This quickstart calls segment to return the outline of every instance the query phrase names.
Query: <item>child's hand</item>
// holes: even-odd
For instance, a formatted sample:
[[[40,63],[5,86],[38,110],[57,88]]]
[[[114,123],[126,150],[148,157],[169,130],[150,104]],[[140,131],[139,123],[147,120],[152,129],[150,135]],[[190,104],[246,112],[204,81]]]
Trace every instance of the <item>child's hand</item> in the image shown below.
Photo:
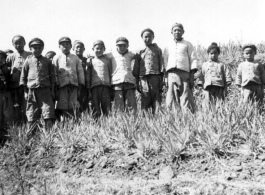
[[[168,79],[166,77],[164,80],[164,84],[167,89],[168,87]]]
[[[25,100],[28,100],[28,92],[26,91],[24,91],[24,96]]]

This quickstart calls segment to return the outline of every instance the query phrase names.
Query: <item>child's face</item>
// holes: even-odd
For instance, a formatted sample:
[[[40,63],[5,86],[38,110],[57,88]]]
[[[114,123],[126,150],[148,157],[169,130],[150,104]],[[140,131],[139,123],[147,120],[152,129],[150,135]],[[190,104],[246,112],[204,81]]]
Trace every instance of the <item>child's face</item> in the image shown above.
[[[172,31],[172,32],[174,39],[178,39],[177,40],[182,38],[182,37],[184,33],[183,29],[177,26],[173,28]]]
[[[105,50],[105,47],[103,45],[99,44],[97,45],[95,45],[93,49],[94,52],[97,57],[98,57],[102,56]]]
[[[54,56],[56,55],[52,53],[48,53],[45,57],[49,59],[51,61],[52,61]]]
[[[24,50],[25,42],[23,38],[19,37],[15,37],[13,40],[13,45],[15,49],[19,52],[23,52]]]
[[[209,58],[213,61],[218,61],[218,58],[219,54],[217,50],[215,49],[211,49],[208,54]]]
[[[64,54],[69,54],[72,47],[71,43],[67,42],[61,42],[59,46],[59,47]]]
[[[41,55],[44,48],[42,45],[32,45],[30,48],[30,49],[32,53],[35,57],[39,57]]]
[[[128,44],[117,44],[116,46],[117,50],[120,54],[124,54],[128,49]]]
[[[153,34],[150,32],[146,31],[145,33],[144,31],[142,38],[145,44],[145,45],[149,45],[153,43],[152,42],[154,38]]]
[[[250,62],[254,60],[255,52],[252,48],[245,48],[243,52],[243,55],[246,60]]]
[[[0,54],[0,66],[1,66],[5,63],[6,59],[6,57],[4,55]]]
[[[83,54],[85,50],[84,46],[81,44],[76,44],[74,48],[75,54],[79,56],[83,56]]]

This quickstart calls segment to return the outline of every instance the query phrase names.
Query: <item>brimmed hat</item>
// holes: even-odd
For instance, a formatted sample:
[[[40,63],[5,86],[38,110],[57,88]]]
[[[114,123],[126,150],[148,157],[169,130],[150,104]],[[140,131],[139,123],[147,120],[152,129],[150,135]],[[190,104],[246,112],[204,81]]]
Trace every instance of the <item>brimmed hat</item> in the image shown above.
[[[217,44],[218,43],[212,42],[214,43],[210,43],[212,44],[208,47],[207,52],[208,54],[212,49],[216,49],[220,55],[220,49]]]
[[[26,44],[25,38],[21,35],[16,35],[12,38],[12,42],[13,44],[13,40],[17,37],[22,38]]]
[[[41,39],[37,38],[33,38],[29,43],[29,47],[31,47],[33,45],[40,45],[44,46],[44,43]]]
[[[121,44],[129,44],[129,42],[127,38],[123,37],[119,37],[116,41],[116,45]]]
[[[256,54],[257,52],[257,47],[253,44],[245,44],[242,49],[243,51],[247,48],[249,48],[253,49]]]
[[[71,39],[68,37],[61,37],[59,40],[59,44],[63,42],[69,42],[71,45]]]
[[[93,43],[93,48],[97,45],[103,45],[105,48],[104,42],[102,40],[98,40]]]
[[[151,28],[148,28],[144,29],[141,33],[141,38],[143,36],[144,32],[149,32],[153,34],[154,37],[154,34],[153,30],[149,29]]]
[[[48,51],[45,55],[46,56],[50,54],[55,55],[57,54],[53,51]]]

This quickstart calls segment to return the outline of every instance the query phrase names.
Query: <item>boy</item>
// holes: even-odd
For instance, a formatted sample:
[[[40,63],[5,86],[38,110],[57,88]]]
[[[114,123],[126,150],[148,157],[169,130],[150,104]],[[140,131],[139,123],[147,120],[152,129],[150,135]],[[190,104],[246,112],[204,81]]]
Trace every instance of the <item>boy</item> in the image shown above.
[[[136,83],[135,78],[132,73],[133,66],[135,61],[135,56],[132,52],[128,51],[129,43],[128,39],[124,37],[119,37],[116,41],[116,52],[114,52],[110,54],[110,58],[112,62],[112,76],[111,80],[112,88],[114,91],[114,107],[118,110],[122,111],[129,110],[136,111],[137,109],[136,99],[135,92],[135,85]]]
[[[72,49],[71,39],[67,37],[62,37],[59,41],[59,48],[61,49],[62,53],[54,57],[53,62],[56,70],[55,74],[57,78],[58,97],[57,98],[57,109],[59,110],[60,114],[63,118],[69,114],[73,117],[75,113],[75,109],[79,109],[79,104],[77,98],[79,91],[79,86],[85,84],[84,72],[80,61],[77,56],[70,53],[71,47]]]
[[[7,111],[7,102],[10,97],[7,91],[7,83],[10,72],[7,67],[6,62],[6,57],[7,57],[6,53],[0,50],[0,146],[3,145],[6,139],[6,127],[8,123],[8,116],[9,118]]]
[[[227,88],[232,82],[232,80],[229,69],[227,68],[225,64],[224,64],[218,60],[218,56],[220,55],[220,49],[216,43],[213,43],[208,47],[207,52],[209,57],[209,61],[203,63],[202,67],[200,71],[200,75],[198,85],[204,88],[204,105],[202,105],[206,107],[211,103],[215,103],[215,102],[219,103],[223,102],[226,95]]]
[[[245,61],[239,64],[238,67],[236,81],[236,85],[241,88],[241,93],[243,102],[245,103],[249,101],[258,103],[261,105],[263,101],[264,92],[263,92],[265,81],[265,73],[264,69],[261,64],[257,61],[253,61],[256,54],[257,50],[256,46],[251,44],[250,44],[243,46],[243,56],[245,59]]]
[[[87,88],[91,90],[92,105],[92,109],[93,115],[96,119],[101,116],[101,109],[104,115],[108,115],[109,112],[111,108],[111,101],[110,97],[111,89],[111,79],[112,67],[111,60],[104,55],[103,54],[105,50],[105,46],[103,41],[99,40],[98,40],[93,43],[93,50],[95,54],[95,56],[92,60],[92,58],[88,59],[88,66],[87,77],[86,82],[87,80]]]
[[[194,112],[194,101],[192,93],[192,89],[194,85],[194,75],[198,68],[195,51],[191,43],[183,39],[184,30],[183,25],[179,23],[174,23],[171,30],[174,40],[168,49],[168,61],[166,69],[168,86],[168,89],[166,97],[166,104],[169,109],[172,109],[172,104],[179,105],[184,109],[188,108],[192,112]]]
[[[141,50],[137,54],[137,59],[138,63],[136,63],[134,70],[134,74],[137,79],[137,86],[138,90],[141,94],[141,108],[147,110],[151,107],[153,115],[157,111],[158,107],[161,103],[162,82],[163,80],[164,64],[163,60],[162,51],[155,43],[152,43],[154,38],[154,33],[151,29],[147,28],[141,32],[141,36],[145,44],[145,48]]]
[[[86,78],[87,68],[86,66],[87,58],[83,56],[85,49],[84,43],[78,40],[76,40],[73,45],[73,49],[76,55],[80,60],[84,71],[85,78]],[[80,104],[80,111],[85,111],[88,107],[88,95],[89,97],[88,91],[86,86],[82,86],[80,89],[80,94],[78,98],[78,100]]]
[[[56,54],[54,51],[48,51],[45,56],[47,58],[52,62],[53,59]]]
[[[16,51],[8,56],[6,62],[7,62],[7,66],[10,67],[11,71],[10,80],[8,84],[8,89],[10,93],[11,98],[8,104],[8,112],[12,119],[10,122],[13,123],[24,121],[25,121],[26,117],[26,103],[24,97],[24,87],[19,85],[21,72],[25,59],[32,53],[25,51],[24,52],[24,48],[26,43],[24,37],[20,35],[17,35],[13,37],[12,41],[14,48],[15,46]]]
[[[26,113],[28,121],[31,126],[36,121],[43,117],[45,121],[45,128],[50,129],[52,125],[52,119],[55,118],[53,96],[54,98],[54,92],[55,78],[54,69],[51,62],[48,58],[44,57],[41,55],[44,48],[44,42],[38,38],[33,38],[29,43],[29,47],[33,55],[28,56],[23,66],[20,81],[20,85],[24,86],[24,91],[25,99],[27,103],[26,109]]]

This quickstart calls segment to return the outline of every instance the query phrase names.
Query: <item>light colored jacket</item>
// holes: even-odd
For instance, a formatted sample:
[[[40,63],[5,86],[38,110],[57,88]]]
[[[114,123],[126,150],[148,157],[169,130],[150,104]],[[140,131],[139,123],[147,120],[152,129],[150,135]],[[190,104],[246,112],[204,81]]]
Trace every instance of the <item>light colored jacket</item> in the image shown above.
[[[86,80],[87,84],[87,88],[93,88],[93,87],[102,85],[109,86],[110,88],[111,84],[112,64],[110,59],[104,55],[100,57],[99,58],[95,56],[92,60],[92,58],[88,59],[87,64],[88,62],[87,72],[86,76],[87,76]]]
[[[217,86],[224,87],[231,84],[232,82],[232,78],[229,70],[225,64],[219,61],[218,62],[208,61],[204,63],[203,64],[201,70],[200,68],[199,76],[199,80],[198,85],[203,85],[203,86],[205,90],[207,86],[211,86],[212,85]]]
[[[115,85],[126,82],[128,83],[135,84],[136,82],[132,72],[134,66],[135,60],[135,54],[129,51],[124,54],[121,54],[116,51],[110,54],[108,54],[108,56],[111,60],[112,64],[112,73],[111,84],[114,85]]]
[[[148,46],[142,50],[141,50],[136,54],[138,63],[135,63],[135,64],[133,72],[136,77],[152,74],[160,74],[164,72],[164,62],[162,52],[162,51],[155,43]]]
[[[265,84],[265,72],[263,66],[257,61],[252,62],[244,61],[238,65],[236,81],[236,84],[242,86],[246,86],[249,82],[253,82],[259,84]]]
[[[66,85],[72,85],[79,86],[80,84],[85,85],[85,82],[84,71],[80,60],[76,55],[70,54],[66,56],[66,55],[62,53],[57,55],[56,55],[53,60],[53,65],[55,66],[56,84],[60,86],[58,87],[62,87]]]
[[[196,54],[193,47],[191,43],[183,39],[180,41],[175,41],[170,44],[168,48],[168,63],[167,61],[166,71],[177,68],[177,69],[189,72],[192,70],[197,70],[198,68],[197,59]]]

